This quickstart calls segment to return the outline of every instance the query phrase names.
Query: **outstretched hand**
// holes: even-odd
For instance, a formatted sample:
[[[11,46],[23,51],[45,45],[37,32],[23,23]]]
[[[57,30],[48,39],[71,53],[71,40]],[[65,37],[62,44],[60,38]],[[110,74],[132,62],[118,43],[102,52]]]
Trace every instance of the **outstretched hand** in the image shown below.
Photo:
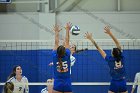
[[[69,22],[67,23],[66,24],[65,29],[67,30],[65,31],[70,31],[72,25],[73,24]]]
[[[53,26],[53,31],[58,32],[60,32],[62,30],[59,25],[55,24],[57,25]]]
[[[92,38],[92,33],[90,33],[86,32],[84,37],[87,39],[91,40]]]
[[[104,28],[104,32],[107,34],[111,34],[110,27],[109,26],[105,26]]]

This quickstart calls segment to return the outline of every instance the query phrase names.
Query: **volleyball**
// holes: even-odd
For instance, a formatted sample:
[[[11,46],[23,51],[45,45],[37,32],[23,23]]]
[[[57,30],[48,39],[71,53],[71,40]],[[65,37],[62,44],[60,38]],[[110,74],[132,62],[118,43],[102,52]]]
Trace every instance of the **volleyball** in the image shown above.
[[[73,25],[70,30],[70,31],[72,34],[73,35],[79,35],[80,33],[80,28],[78,26],[74,25]]]

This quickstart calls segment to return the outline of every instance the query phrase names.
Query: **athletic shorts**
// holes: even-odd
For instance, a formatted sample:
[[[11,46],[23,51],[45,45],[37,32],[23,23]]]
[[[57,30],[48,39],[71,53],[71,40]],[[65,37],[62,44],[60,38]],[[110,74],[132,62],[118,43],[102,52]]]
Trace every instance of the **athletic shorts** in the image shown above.
[[[53,88],[55,91],[64,92],[72,92],[72,90],[71,79],[69,78],[67,79],[54,79],[54,84]]]
[[[110,91],[117,93],[118,92],[126,92],[127,91],[126,82],[125,80],[111,80],[111,82],[109,90]]]

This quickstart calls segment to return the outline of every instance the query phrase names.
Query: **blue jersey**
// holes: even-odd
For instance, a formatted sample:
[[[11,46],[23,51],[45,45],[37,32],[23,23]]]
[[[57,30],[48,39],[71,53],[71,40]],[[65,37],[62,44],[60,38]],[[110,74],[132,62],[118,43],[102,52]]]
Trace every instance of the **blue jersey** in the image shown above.
[[[70,54],[71,54],[70,50],[66,48],[66,52],[64,56],[62,57],[61,58],[62,62],[63,72],[61,71],[59,67],[59,64],[57,52],[55,49],[52,53],[53,57],[53,61],[54,67],[53,65],[54,71],[54,79],[63,79],[70,78],[70,62],[71,64],[70,58]]]
[[[121,60],[122,61],[118,62],[115,60],[117,59],[111,56],[106,56],[105,59],[108,63],[110,70],[110,74],[113,80],[118,80],[125,79],[125,73],[126,75],[124,64],[124,57],[121,53]]]

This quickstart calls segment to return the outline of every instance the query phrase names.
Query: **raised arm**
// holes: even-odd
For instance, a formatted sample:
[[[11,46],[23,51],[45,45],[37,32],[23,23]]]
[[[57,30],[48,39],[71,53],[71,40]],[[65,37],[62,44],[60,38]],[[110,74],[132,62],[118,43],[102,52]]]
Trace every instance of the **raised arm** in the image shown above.
[[[56,50],[58,48],[59,44],[59,33],[61,30],[59,26],[60,25],[55,25],[53,31],[54,29],[55,35],[55,41],[54,50]]]
[[[71,25],[70,21],[69,23],[67,23],[65,28],[66,30],[65,43],[65,48],[69,48],[70,47],[69,42],[69,38],[70,38],[69,34]]]
[[[96,49],[99,51],[103,58],[107,57],[106,56],[105,50],[104,52],[100,47],[99,47],[95,41],[92,36],[92,33],[87,33],[89,32],[85,33],[85,38],[91,41],[94,46],[95,44]]]
[[[118,49],[119,48],[121,51],[121,46],[119,42],[115,37],[110,30],[110,28],[111,27],[107,26],[103,29],[106,30],[104,32],[110,36],[113,40],[115,43]]]

